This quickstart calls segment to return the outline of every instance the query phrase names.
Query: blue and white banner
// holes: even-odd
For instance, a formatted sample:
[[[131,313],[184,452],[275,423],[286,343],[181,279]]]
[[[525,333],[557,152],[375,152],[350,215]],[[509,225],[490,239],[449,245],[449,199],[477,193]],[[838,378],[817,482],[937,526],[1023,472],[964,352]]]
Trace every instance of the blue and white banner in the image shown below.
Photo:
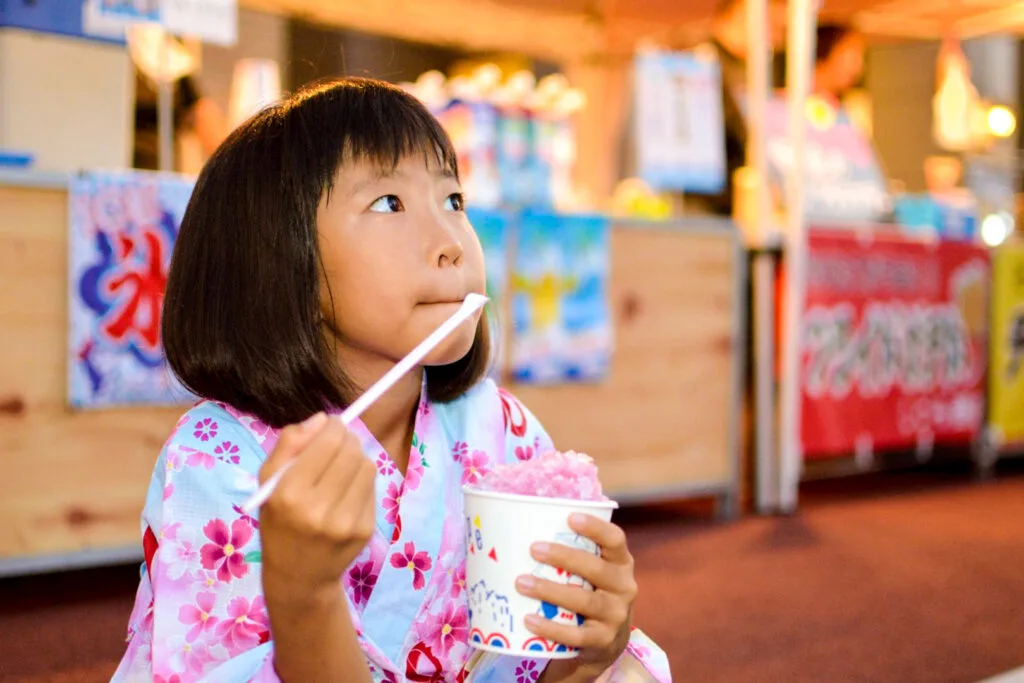
[[[175,405],[193,400],[190,394],[181,387],[165,363],[160,333],[161,314],[170,258],[194,182],[181,176],[142,172],[117,173],[84,173],[75,176],[70,183],[69,232],[69,288],[68,403],[75,408],[94,408],[129,405]]]
[[[726,172],[724,124],[722,105],[720,66],[716,60],[679,52],[641,52],[635,58],[634,114],[637,175],[656,191],[679,191],[714,195],[726,186]]]

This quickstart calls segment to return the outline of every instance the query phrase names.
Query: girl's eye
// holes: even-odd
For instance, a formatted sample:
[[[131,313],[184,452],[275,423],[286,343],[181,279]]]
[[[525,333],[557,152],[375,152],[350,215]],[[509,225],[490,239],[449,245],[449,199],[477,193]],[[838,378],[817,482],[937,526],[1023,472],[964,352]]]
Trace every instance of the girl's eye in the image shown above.
[[[393,213],[403,211],[404,207],[400,199],[397,195],[389,194],[391,195],[385,195],[375,200],[369,207],[369,211],[380,213]]]
[[[465,209],[465,201],[462,193],[453,193],[446,198],[445,204],[445,208],[447,211],[460,212]]]

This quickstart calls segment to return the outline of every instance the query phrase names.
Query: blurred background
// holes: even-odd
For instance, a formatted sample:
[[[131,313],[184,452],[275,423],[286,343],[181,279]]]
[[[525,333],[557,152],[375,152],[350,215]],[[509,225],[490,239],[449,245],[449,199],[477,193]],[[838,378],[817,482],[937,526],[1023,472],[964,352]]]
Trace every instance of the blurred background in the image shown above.
[[[668,651],[676,681],[830,681],[961,683],[1024,680],[1024,596],[1024,330],[1024,243],[1020,236],[1023,3],[1009,0],[934,3],[917,0],[362,0],[0,0],[0,635],[0,680],[23,683],[108,681],[121,655],[142,556],[139,516],[154,461],[167,435],[191,400],[162,364],[158,317],[170,254],[197,172],[228,133],[261,107],[316,79],[353,74],[391,80],[424,101],[455,141],[471,219],[484,245],[498,350],[492,373],[535,412],[561,446],[592,454],[632,541],[641,589],[635,621]]]

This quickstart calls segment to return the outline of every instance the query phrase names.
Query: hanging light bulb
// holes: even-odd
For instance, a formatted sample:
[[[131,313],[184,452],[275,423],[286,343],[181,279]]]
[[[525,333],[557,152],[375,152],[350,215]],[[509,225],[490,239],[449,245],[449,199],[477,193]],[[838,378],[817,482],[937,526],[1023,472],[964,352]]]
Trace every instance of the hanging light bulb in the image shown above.
[[[987,114],[987,124],[989,132],[994,136],[998,138],[1008,138],[1014,134],[1017,124],[1014,112],[1008,107],[1001,105],[994,105],[989,108]]]

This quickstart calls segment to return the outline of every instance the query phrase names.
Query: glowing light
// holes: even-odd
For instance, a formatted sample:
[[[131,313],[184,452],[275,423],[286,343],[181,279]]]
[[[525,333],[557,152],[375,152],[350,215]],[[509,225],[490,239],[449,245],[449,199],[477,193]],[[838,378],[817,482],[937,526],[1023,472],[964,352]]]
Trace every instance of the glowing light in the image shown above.
[[[1013,218],[1006,213],[999,213],[986,215],[981,224],[981,237],[985,244],[991,247],[996,247],[1003,243],[1009,236],[1013,229]]]
[[[1000,138],[1008,138],[1016,131],[1016,118],[1012,110],[1006,106],[996,105],[989,108],[987,115],[987,123],[989,130],[993,136]]]
[[[808,98],[805,108],[805,112],[808,120],[817,130],[827,130],[833,126],[835,122],[837,113],[835,108],[827,101],[819,97],[812,96]]]

